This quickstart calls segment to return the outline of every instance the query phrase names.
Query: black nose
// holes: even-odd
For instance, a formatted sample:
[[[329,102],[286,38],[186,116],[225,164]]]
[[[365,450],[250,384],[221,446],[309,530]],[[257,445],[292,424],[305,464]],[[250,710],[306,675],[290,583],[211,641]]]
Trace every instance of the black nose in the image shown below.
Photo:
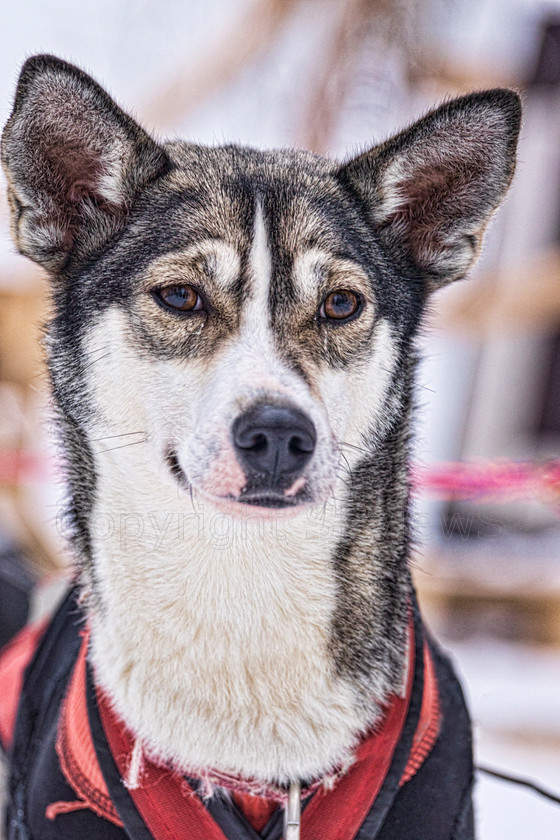
[[[235,420],[232,428],[233,440],[237,456],[247,472],[248,477],[270,487],[283,489],[293,482],[301,473],[313,454],[316,441],[315,427],[310,419],[296,408],[262,404],[250,409]]]

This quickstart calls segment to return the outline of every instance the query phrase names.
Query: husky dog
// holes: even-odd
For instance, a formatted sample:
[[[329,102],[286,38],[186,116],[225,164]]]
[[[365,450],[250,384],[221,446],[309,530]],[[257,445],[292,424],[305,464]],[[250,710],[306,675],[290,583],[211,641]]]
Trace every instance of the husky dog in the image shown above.
[[[47,331],[48,366],[67,467],[68,513],[79,576],[79,601],[88,635],[88,670],[96,691],[132,738],[127,797],[143,788],[147,762],[192,781],[212,771],[218,779],[257,780],[263,791],[328,779],[333,794],[351,777],[360,745],[378,733],[399,698],[414,706],[410,671],[414,653],[430,652],[438,693],[439,724],[430,750],[439,762],[439,782],[430,771],[430,756],[409,782],[399,777],[381,815],[335,837],[472,837],[470,790],[472,778],[468,725],[452,672],[431,642],[423,642],[409,569],[409,432],[417,331],[430,292],[465,275],[478,255],[485,226],[511,183],[520,117],[519,97],[507,89],[476,93],[448,102],[393,138],[342,164],[308,152],[156,142],[84,72],[52,56],[35,56],[25,63],[1,146],[17,250],[43,266],[52,278],[53,316]],[[16,727],[11,812],[12,837],[158,837],[130,829],[115,797],[119,817],[110,823],[84,809],[48,811],[37,772],[21,786],[24,735]],[[226,837],[259,836],[240,814],[237,829],[215,817]],[[303,812],[302,838],[322,836],[305,829],[305,815],[326,792],[321,787]],[[389,806],[410,796],[403,816],[391,817]],[[35,704],[28,673],[26,703]],[[75,600],[69,613],[77,626]]]

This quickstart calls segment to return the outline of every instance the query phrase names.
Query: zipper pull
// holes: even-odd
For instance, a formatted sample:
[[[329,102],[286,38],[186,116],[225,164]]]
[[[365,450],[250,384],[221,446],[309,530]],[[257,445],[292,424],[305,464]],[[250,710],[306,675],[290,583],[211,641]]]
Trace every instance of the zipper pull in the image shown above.
[[[299,781],[295,781],[290,784],[288,801],[285,807],[284,818],[284,840],[300,840],[301,793]]]

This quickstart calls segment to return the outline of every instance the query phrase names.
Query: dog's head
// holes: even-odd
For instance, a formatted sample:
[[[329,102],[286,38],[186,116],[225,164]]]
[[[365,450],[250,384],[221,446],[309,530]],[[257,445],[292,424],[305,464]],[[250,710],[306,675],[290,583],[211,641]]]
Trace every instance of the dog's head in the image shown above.
[[[93,437],[124,444],[135,433],[150,443],[154,461],[170,481],[193,489],[233,514],[247,504],[264,513],[325,503],[341,475],[364,459],[403,419],[409,402],[411,343],[428,291],[465,274],[477,255],[487,220],[502,198],[512,177],[520,108],[517,95],[504,89],[470,95],[446,104],[394,138],[342,165],[303,151],[264,152],[237,147],[205,148],[181,143],[157,144],[85,74],[55,57],[30,58],[22,71],[13,112],[3,135],[2,158],[9,184],[13,235],[20,251],[45,267],[54,276],[56,313],[51,329],[51,364],[55,393],[66,420],[94,450]]]

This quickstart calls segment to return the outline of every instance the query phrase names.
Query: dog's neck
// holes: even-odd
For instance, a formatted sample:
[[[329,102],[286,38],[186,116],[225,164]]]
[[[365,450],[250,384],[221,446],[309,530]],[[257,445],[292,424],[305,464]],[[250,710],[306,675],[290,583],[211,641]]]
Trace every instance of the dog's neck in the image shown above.
[[[344,618],[347,601],[360,595],[342,584],[336,558],[345,537],[348,500],[333,501],[320,510],[305,509],[297,516],[264,519],[248,515],[245,520],[224,514],[196,495],[191,499],[165,482],[143,457],[142,447],[135,447],[135,469],[127,453],[126,467],[117,450],[98,467],[96,502],[91,521],[91,540],[96,572],[90,619],[92,630],[92,657],[97,679],[109,695],[117,711],[150,755],[192,773],[209,768],[268,781],[318,778],[347,761],[361,735],[375,722],[389,693],[397,689],[400,677],[387,663],[391,651],[402,669],[403,639],[402,617],[406,610],[404,587],[391,626],[382,627],[380,617],[369,630],[380,652],[376,662],[366,650],[360,667],[370,669],[364,686],[342,662],[358,654],[340,649],[345,622],[364,622],[364,613]],[[347,565],[364,561],[364,552],[371,551],[370,579],[362,593],[382,604],[383,595],[376,581],[375,562],[371,532],[356,535],[356,552],[347,554]]]

